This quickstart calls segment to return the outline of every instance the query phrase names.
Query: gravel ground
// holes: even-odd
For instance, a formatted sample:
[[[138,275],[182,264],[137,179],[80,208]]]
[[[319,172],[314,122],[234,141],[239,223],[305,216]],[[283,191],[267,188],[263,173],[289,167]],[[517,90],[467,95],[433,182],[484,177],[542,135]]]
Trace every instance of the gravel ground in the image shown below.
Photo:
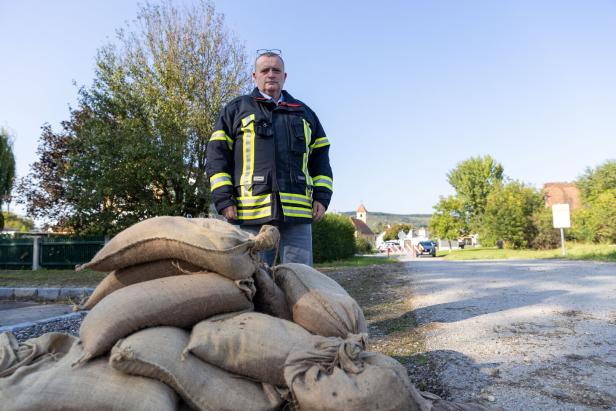
[[[616,409],[616,264],[557,260],[456,262],[419,258],[408,262],[406,276],[412,286],[412,311],[424,340],[426,359],[423,372],[436,377],[440,383],[439,394],[447,398],[460,401],[483,399],[509,410],[591,410]]]
[[[21,328],[14,329],[12,332],[20,343],[32,338],[42,335],[49,332],[60,332],[78,336],[81,322],[86,313],[82,312],[79,316],[75,316],[71,318],[65,318],[56,320]]]

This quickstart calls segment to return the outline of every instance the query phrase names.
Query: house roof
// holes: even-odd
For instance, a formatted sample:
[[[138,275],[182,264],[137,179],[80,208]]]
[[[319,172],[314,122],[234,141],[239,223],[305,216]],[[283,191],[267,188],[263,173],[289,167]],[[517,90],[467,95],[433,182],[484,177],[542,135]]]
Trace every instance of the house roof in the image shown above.
[[[364,205],[362,204],[361,203],[357,210],[357,212],[362,212],[367,213],[367,211]]]
[[[361,220],[351,217],[350,216],[351,221],[355,228],[355,230],[361,234],[368,235],[374,235],[374,232],[370,229],[368,225]]]

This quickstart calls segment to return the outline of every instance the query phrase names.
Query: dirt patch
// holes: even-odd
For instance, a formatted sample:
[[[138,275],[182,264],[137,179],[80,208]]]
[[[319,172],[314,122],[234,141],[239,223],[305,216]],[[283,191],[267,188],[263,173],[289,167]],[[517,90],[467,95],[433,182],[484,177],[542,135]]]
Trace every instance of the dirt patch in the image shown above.
[[[408,279],[409,269],[407,264],[391,264],[367,266],[363,267],[322,269],[322,271],[342,285],[359,304],[363,310],[369,325],[370,339],[368,349],[393,357],[405,366],[413,383],[420,389],[442,396],[446,395],[433,370],[434,365],[426,354],[422,333],[426,331],[426,327],[417,327],[417,322],[413,314],[412,297],[412,287]]]

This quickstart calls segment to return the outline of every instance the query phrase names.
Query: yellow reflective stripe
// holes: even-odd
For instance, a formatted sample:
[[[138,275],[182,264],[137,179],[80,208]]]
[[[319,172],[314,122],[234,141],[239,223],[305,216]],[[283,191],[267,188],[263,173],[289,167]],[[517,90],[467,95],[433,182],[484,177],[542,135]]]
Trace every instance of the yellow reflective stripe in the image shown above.
[[[312,137],[311,130],[308,122],[302,118],[304,127],[304,133],[306,145],[306,150],[303,156],[303,160],[302,171],[306,178],[306,183],[309,187],[313,185],[310,175],[308,171],[308,161],[310,150],[310,145]]]
[[[218,188],[222,186],[228,185],[232,185],[231,176],[227,173],[217,173],[210,177],[211,192]]]
[[[312,147],[312,149],[314,149],[330,145],[330,143],[327,137],[323,137],[315,139],[314,144]]]
[[[238,202],[238,206],[242,207],[253,206],[258,206],[272,203],[271,202],[271,194],[266,195],[250,197],[238,197],[236,198]]]
[[[255,115],[252,114],[242,119],[242,125],[241,130],[243,134],[243,171],[240,179],[241,185],[241,195],[246,196],[250,196],[253,190],[246,188],[252,186],[252,177],[254,170],[254,144],[255,140],[254,123]]]
[[[311,210],[301,207],[285,206],[283,203],[282,207],[284,215],[287,216],[297,217],[312,218],[312,210]]]
[[[313,177],[314,185],[316,187],[325,187],[332,191],[333,191],[333,181],[331,177],[323,175],[318,175],[320,176]]]
[[[233,140],[228,136],[224,130],[218,130],[214,131],[210,138],[210,141],[223,141],[227,142],[229,149],[232,149],[233,145]]]
[[[331,184],[333,184],[333,180],[331,177],[324,175],[320,175],[313,177],[313,179],[316,183],[316,181],[324,180],[330,183]]]
[[[245,220],[255,219],[267,217],[271,216],[271,206],[265,206],[267,207],[256,208],[258,209],[246,210],[238,209],[238,219]]]
[[[310,198],[310,197],[299,194],[292,194],[280,193],[280,196],[281,202],[286,203],[293,203],[303,205],[310,207],[312,206],[312,202]]]
[[[232,186],[232,185],[231,181],[224,181],[215,184],[211,186],[211,191],[213,191],[216,189],[227,185]]]

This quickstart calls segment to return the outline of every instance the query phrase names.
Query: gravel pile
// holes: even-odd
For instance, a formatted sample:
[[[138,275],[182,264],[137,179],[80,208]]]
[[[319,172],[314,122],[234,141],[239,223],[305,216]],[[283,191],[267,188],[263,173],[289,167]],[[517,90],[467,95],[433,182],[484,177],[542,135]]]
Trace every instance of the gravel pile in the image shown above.
[[[66,317],[49,321],[43,323],[39,323],[29,326],[13,329],[12,332],[20,343],[32,338],[34,338],[50,332],[58,332],[70,334],[75,336],[79,336],[79,330],[83,319],[87,313],[85,312],[79,312]]]

